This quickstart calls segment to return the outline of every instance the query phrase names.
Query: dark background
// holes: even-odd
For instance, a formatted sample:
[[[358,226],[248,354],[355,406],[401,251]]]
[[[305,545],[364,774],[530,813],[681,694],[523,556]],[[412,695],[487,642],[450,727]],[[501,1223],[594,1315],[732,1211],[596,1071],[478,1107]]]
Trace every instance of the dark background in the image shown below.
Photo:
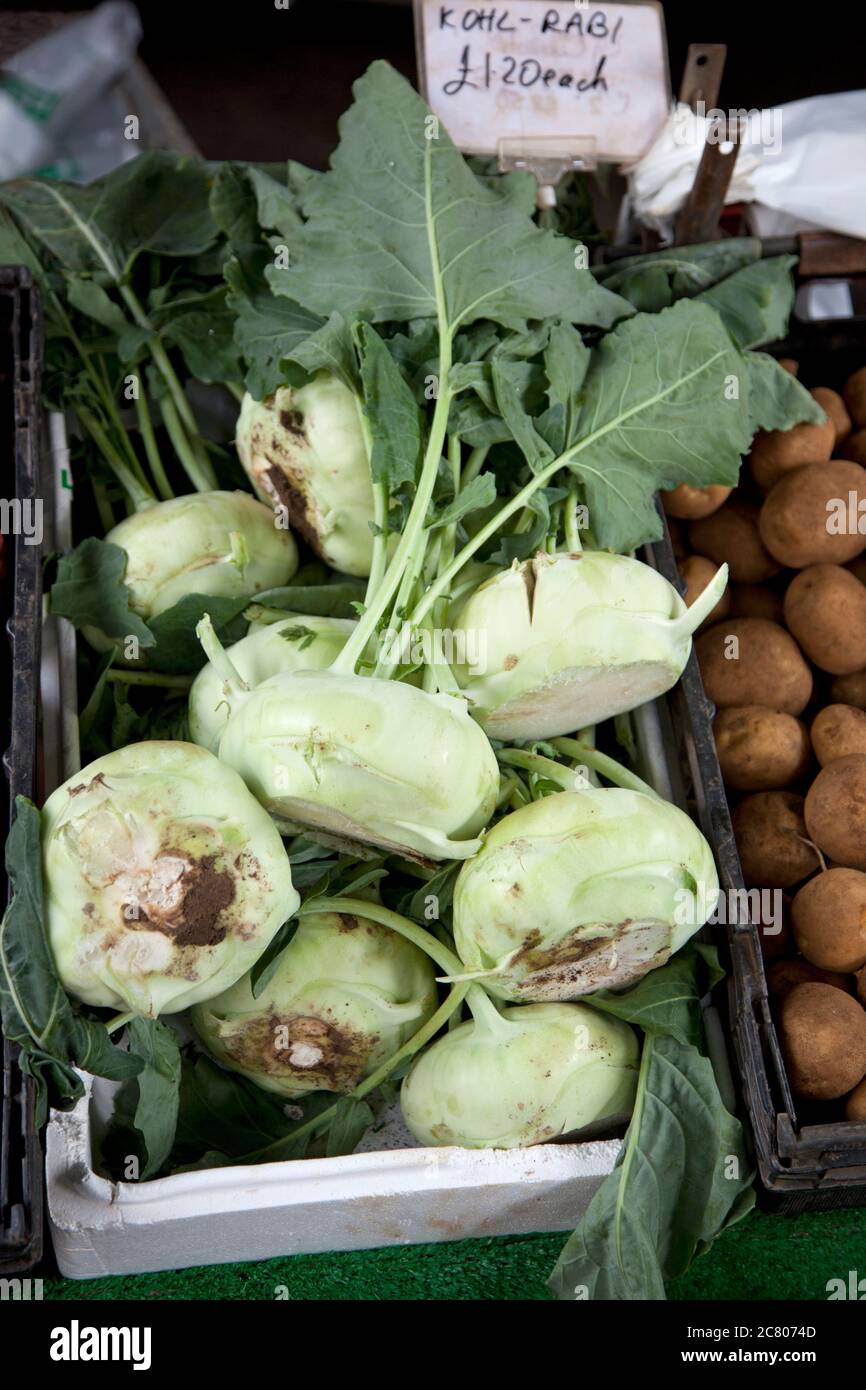
[[[290,156],[321,168],[334,145],[337,116],[349,105],[351,84],[375,57],[383,57],[414,80],[415,62],[411,6],[343,0],[293,0],[290,10],[275,10],[273,0],[177,0],[173,3],[139,3],[145,31],[141,54],[206,157],[275,160]],[[720,102],[725,107],[762,107],[822,93],[866,86],[866,7],[830,3],[814,7],[755,1],[726,5],[664,4],[672,79],[676,91],[689,42],[727,42],[729,53]],[[90,6],[56,1],[27,9],[73,12]],[[2,36],[6,5],[0,5],[0,41]]]

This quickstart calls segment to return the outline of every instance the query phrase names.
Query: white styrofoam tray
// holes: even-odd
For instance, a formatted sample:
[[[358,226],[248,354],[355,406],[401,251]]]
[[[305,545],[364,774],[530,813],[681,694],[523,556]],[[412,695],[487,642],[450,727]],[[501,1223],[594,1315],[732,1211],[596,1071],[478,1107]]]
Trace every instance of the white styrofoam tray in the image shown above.
[[[53,1112],[47,1129],[46,1170],[49,1219],[60,1271],[68,1277],[83,1278],[268,1258],[286,1254],[433,1242],[472,1237],[573,1229],[616,1161],[621,1141],[613,1139],[539,1145],[522,1151],[419,1148],[393,1112],[352,1155],[195,1171],[140,1183],[113,1183],[93,1169],[94,1137],[109,1110],[111,1087],[88,1078],[87,1095],[68,1113]],[[74,634],[65,620],[50,619],[42,670],[43,740],[52,753],[52,776],[57,784],[78,770],[76,710]],[[634,712],[643,775],[667,799],[685,805],[684,792],[666,750],[661,721],[668,715],[662,701]],[[70,491],[56,483],[53,534],[45,543],[55,550],[71,545],[69,526]],[[62,416],[50,420],[51,451],[57,479],[68,462]]]

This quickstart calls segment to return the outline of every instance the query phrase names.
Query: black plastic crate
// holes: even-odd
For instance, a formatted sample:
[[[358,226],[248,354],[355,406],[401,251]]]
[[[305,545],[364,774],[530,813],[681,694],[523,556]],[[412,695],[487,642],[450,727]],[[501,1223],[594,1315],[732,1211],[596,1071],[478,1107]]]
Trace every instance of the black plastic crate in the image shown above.
[[[762,952],[757,926],[747,921],[726,924],[729,975],[727,1024],[736,1054],[743,1103],[751,1126],[761,1186],[761,1204],[782,1212],[866,1206],[866,1124],[842,1120],[813,1124],[809,1107],[798,1104],[792,1097],[769,1003]],[[745,890],[712,732],[713,707],[704,692],[696,658],[693,652],[683,677],[671,698],[698,818],[715,851],[726,901]],[[853,370],[866,364],[866,315],[843,320],[801,320],[794,314],[787,340],[772,347],[773,356],[797,358],[805,385],[839,387]],[[656,566],[669,580],[682,590],[668,534],[653,549]],[[855,314],[859,298],[854,292]]]
[[[5,842],[17,794],[33,798],[35,787],[42,586],[41,579],[42,550],[39,544],[27,544],[11,525],[2,539],[5,574],[2,589],[3,646],[0,668],[2,672],[3,727],[9,729],[9,743],[2,757],[8,787],[0,811],[0,831]],[[42,506],[37,480],[40,445],[40,379],[42,360],[42,323],[38,295],[26,268],[0,266],[0,449],[14,467],[5,471],[3,489],[7,501],[27,499]],[[43,1246],[43,1170],[41,1146],[35,1123],[32,1082],[18,1066],[17,1047],[4,1039],[0,1128],[0,1269],[4,1274],[31,1270],[41,1257]]]

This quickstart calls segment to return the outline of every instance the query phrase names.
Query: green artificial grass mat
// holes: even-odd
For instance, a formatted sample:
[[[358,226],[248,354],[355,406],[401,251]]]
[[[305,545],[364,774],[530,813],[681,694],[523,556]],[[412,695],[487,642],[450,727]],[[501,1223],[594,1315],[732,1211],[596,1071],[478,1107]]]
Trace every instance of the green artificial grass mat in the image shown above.
[[[279,1294],[294,1301],[415,1300],[547,1300],[545,1284],[566,1237],[562,1234],[545,1234],[279,1258],[255,1263],[221,1265],[143,1275],[80,1281],[53,1279],[45,1281],[44,1298],[51,1300],[274,1300]],[[756,1212],[729,1230],[684,1274],[669,1284],[670,1300],[741,1300],[752,1301],[826,1300],[828,1279],[847,1278],[850,1269],[866,1278],[866,1208],[785,1216]]]

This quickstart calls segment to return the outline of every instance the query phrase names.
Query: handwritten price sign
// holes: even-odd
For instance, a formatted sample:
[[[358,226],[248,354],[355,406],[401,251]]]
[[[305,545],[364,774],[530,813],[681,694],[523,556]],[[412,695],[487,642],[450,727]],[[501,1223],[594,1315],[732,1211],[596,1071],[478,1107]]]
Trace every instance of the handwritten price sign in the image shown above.
[[[575,137],[594,146],[596,159],[610,162],[631,161],[645,152],[668,114],[671,98],[661,5],[652,3],[591,4],[570,2],[552,5],[535,0],[488,6],[415,0],[419,66],[425,98],[461,149],[476,154],[497,154],[500,140]]]

